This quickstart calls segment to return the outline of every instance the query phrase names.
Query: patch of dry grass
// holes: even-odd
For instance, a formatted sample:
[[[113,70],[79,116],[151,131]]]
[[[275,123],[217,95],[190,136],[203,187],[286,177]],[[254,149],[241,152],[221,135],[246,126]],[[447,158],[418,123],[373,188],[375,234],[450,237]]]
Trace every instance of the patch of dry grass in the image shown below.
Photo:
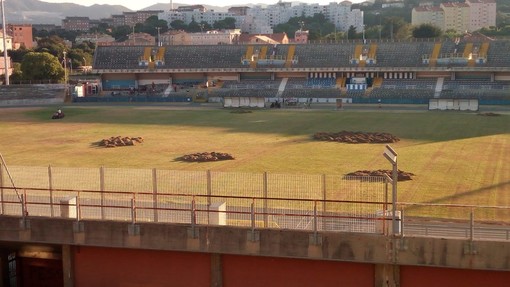
[[[313,132],[337,132],[342,130],[372,132],[388,132],[400,137],[401,141],[391,145],[399,154],[399,169],[417,174],[412,181],[399,183],[399,201],[406,202],[470,204],[510,206],[510,118],[507,114],[499,117],[479,117],[469,113],[338,112],[325,110],[307,111],[265,110],[242,114],[231,113],[227,110],[186,110],[140,109],[129,107],[116,107],[84,108],[66,108],[66,118],[58,121],[48,119],[52,111],[44,108],[18,109],[2,109],[0,116],[0,150],[9,165],[26,166],[89,167],[132,168],[198,171],[206,170],[232,172],[342,175],[357,170],[390,169],[389,163],[382,156],[384,144],[345,144],[312,140]],[[236,160],[218,162],[188,163],[174,160],[185,154],[214,151],[232,154]],[[112,136],[144,137],[145,143],[130,147],[106,148],[94,146],[93,143]]]

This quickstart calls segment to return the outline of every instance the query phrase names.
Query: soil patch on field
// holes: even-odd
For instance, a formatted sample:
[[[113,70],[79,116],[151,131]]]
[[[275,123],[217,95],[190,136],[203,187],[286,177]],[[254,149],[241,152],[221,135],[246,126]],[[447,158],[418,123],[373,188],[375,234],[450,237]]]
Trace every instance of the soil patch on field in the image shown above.
[[[483,116],[500,116],[500,114],[491,112],[486,112],[484,113],[478,113],[478,115]]]
[[[139,144],[143,143],[144,139],[141,137],[129,137],[115,136],[117,137],[112,137],[105,139],[103,139],[95,144],[98,146],[109,148],[125,146],[134,146],[135,144]]]
[[[314,133],[313,138],[321,141],[332,141],[339,142],[356,144],[361,143],[395,143],[401,140],[397,137],[389,133],[367,132],[360,132],[344,131],[335,133],[321,132]]]
[[[231,113],[243,114],[246,113],[252,113],[252,111],[251,110],[241,109],[233,109],[232,111],[231,109]]]
[[[203,152],[201,153],[197,153],[185,155],[176,159],[176,160],[180,161],[189,162],[205,162],[216,161],[229,160],[233,160],[234,158],[233,156],[227,153],[215,152]]]
[[[357,171],[346,174],[346,176],[359,176],[357,177],[366,176],[381,176],[388,175],[391,179],[392,175],[392,170],[361,170]],[[405,181],[412,180],[412,177],[416,175],[414,174],[409,172],[401,171],[403,170],[398,170],[398,181]]]

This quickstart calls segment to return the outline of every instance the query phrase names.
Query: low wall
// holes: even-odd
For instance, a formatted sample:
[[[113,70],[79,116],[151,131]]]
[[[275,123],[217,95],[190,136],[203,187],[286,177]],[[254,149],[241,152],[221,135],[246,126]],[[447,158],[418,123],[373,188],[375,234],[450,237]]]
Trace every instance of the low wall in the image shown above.
[[[43,105],[62,104],[65,100],[65,85],[61,84],[35,84],[33,85],[18,85],[0,86],[0,106],[8,106],[31,105]]]
[[[128,248],[154,250],[183,251],[228,254],[263,256],[350,262],[415,266],[442,267],[466,269],[509,271],[510,265],[507,256],[510,252],[510,242],[477,241],[424,237],[411,237],[397,238],[376,234],[365,234],[341,232],[322,232],[315,234],[310,232],[290,230],[272,230],[266,229],[252,230],[245,228],[218,226],[192,226],[184,224],[143,223],[134,225],[127,222],[95,221],[79,221],[68,219],[31,218],[24,220],[18,217],[0,216],[0,241],[9,242],[34,242],[50,244],[64,244],[82,246],[97,246],[115,248]]]

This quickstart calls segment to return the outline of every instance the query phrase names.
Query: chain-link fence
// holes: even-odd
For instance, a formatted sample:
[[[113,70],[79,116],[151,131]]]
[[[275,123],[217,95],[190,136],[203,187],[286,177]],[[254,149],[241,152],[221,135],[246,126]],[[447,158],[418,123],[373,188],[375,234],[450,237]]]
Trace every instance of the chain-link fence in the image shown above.
[[[7,169],[0,166],[0,215],[60,217],[82,220],[111,220],[133,222],[182,223],[196,225],[223,225],[259,228],[292,229],[315,231],[328,231],[391,234],[393,224],[397,225],[399,234],[405,235],[510,241],[510,206],[480,206],[399,202],[395,207],[396,215],[392,215],[391,181],[385,177],[350,177],[338,175],[309,175],[199,171],[182,171],[151,169],[91,168],[25,167],[14,166]]]
[[[212,214],[216,221],[218,216],[225,213],[227,225],[278,228],[332,230],[344,230],[364,232],[374,232],[376,219],[381,210],[388,208],[387,181],[385,177],[346,177],[339,175],[320,175],[218,172],[208,171],[184,171],[149,169],[90,168],[30,167],[10,166],[8,176],[5,169],[0,169],[0,181],[2,201],[1,210],[3,214],[20,214],[24,212],[20,197],[24,199],[26,211],[32,216],[58,216],[62,214],[61,202],[68,207],[67,199],[77,198],[81,218],[108,220],[132,220],[154,222],[189,223],[195,220],[195,224],[209,224]]]

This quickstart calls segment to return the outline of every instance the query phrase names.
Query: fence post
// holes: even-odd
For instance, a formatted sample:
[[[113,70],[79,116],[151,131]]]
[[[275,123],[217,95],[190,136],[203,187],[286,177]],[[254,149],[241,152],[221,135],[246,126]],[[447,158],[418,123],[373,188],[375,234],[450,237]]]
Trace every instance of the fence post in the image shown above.
[[[4,203],[4,190],[3,171],[4,166],[0,161],[0,199],[1,203],[0,208],[0,214],[3,215],[4,213],[5,208]]]
[[[104,168],[102,165],[99,170],[100,174],[100,182],[101,200],[101,208],[100,206],[101,212],[101,219],[103,220],[105,219],[104,204],[104,197],[105,183],[104,172]]]
[[[323,191],[322,189],[323,195],[322,214],[323,216],[326,215],[326,211],[327,203],[326,204],[327,198],[327,179],[326,174],[322,174],[322,183]],[[323,224],[324,226],[324,223]]]
[[[255,238],[255,200],[256,199],[252,198],[251,209],[251,224],[252,240],[256,239]]]
[[[212,184],[211,171],[209,170],[208,169],[206,173],[207,181],[207,190],[208,206],[212,205],[211,204],[212,188]]]
[[[136,203],[135,198],[136,194],[134,193],[133,192],[133,197],[131,199],[131,214],[132,224],[135,225],[136,223]]]
[[[78,223],[81,219],[81,211],[80,198],[80,194],[78,190],[78,194],[76,200],[77,216],[77,221]]]
[[[387,222],[386,217],[388,209],[388,184],[390,181],[393,185],[392,179],[386,174],[385,175],[385,185],[383,209],[383,220],[382,218],[383,233],[384,235],[388,235],[387,228]]]
[[[403,208],[399,211],[401,212],[400,215],[400,222],[401,236],[404,237],[405,235],[404,230],[405,232],[404,218],[405,220]]]
[[[50,164],[48,167],[48,182],[50,197],[49,202],[50,200],[50,213],[51,217],[54,217],[53,202],[53,186],[52,181],[53,183],[52,173],[52,169]]]
[[[196,225],[196,206],[195,197],[193,194],[191,205],[191,227],[192,237],[195,238],[196,236],[196,229],[195,231]]]
[[[25,194],[22,194],[21,197],[21,211],[22,215],[21,215],[23,219],[25,219],[25,215],[26,213],[25,208],[26,210],[25,201]]]
[[[317,202],[318,201],[314,200],[314,207],[313,220],[313,224],[314,240],[314,244],[317,245],[318,243],[318,228],[317,223],[318,225],[317,218]]]
[[[474,239],[474,211],[472,207],[470,214],[470,241],[473,241]]]
[[[154,222],[158,222],[158,191],[157,176],[157,172],[156,168],[153,168],[152,171],[153,196],[153,200]]]
[[[268,184],[267,172],[264,172],[263,175],[263,198],[264,196],[263,205],[263,214],[264,228],[268,228],[268,198],[268,188],[267,184]]]

